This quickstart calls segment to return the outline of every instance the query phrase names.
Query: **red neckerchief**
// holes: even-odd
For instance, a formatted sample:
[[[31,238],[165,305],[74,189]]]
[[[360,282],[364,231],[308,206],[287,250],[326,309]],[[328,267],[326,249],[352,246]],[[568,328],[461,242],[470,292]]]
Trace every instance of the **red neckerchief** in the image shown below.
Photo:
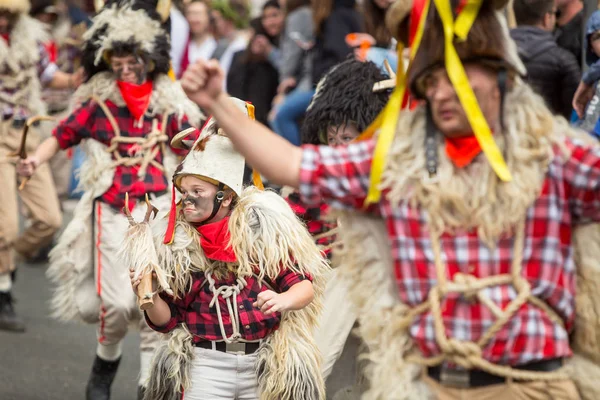
[[[147,81],[139,85],[121,81],[117,81],[120,92],[129,110],[134,117],[136,121],[142,117],[148,108],[152,92],[153,86],[151,81]]]
[[[4,34],[0,34],[0,37],[6,41],[7,45],[10,45],[10,33],[2,33]]]
[[[197,229],[201,237],[200,244],[207,258],[214,260],[225,262],[233,262],[238,261],[233,250],[229,245],[230,236],[228,228],[229,217],[226,217],[221,220],[216,222],[198,226]]]
[[[446,148],[446,153],[450,159],[458,168],[462,168],[470,164],[476,156],[480,154],[482,150],[479,143],[474,135],[468,135],[468,136],[453,138],[445,138]]]

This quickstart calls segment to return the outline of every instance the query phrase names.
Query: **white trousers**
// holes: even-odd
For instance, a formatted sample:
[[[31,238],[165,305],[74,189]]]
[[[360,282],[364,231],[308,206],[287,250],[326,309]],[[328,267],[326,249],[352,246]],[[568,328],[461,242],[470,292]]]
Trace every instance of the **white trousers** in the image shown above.
[[[256,354],[244,355],[237,355],[195,347],[191,370],[192,386],[182,395],[182,400],[258,400],[258,383],[255,369],[257,358]]]
[[[140,347],[142,351],[153,351],[160,338],[160,334],[149,328],[143,319],[137,304],[137,299],[131,287],[129,275],[129,266],[123,264],[118,254],[119,250],[123,244],[129,224],[125,215],[102,202],[96,200],[95,207],[95,215],[94,238],[95,250],[94,255],[96,279],[96,291],[101,301],[100,316],[100,321],[97,332],[98,342],[103,345],[115,345],[122,341],[127,333],[131,322],[139,323],[141,339]],[[138,204],[133,213],[137,221],[141,221],[146,207]]]

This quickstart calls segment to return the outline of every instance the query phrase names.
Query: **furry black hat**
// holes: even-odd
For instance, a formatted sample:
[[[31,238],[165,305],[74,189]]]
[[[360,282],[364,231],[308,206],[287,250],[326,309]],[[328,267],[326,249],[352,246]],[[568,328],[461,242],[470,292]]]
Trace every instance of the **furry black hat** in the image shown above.
[[[167,74],[170,69],[170,41],[168,17],[164,12],[160,13],[161,1],[153,0],[109,0],[94,18],[92,25],[84,36],[84,43],[82,51],[82,64],[89,79],[98,72],[106,71],[110,69],[108,61],[111,54],[133,54],[142,58],[148,66],[148,78],[155,79],[158,74]]]
[[[375,83],[390,78],[377,66],[371,62],[362,62],[351,58],[339,64],[323,77],[319,83],[314,97],[306,113],[302,127],[302,142],[306,144],[322,144],[327,131],[331,127],[337,127],[351,123],[360,132],[364,131],[384,108],[391,92],[389,90],[374,92],[373,87]]]

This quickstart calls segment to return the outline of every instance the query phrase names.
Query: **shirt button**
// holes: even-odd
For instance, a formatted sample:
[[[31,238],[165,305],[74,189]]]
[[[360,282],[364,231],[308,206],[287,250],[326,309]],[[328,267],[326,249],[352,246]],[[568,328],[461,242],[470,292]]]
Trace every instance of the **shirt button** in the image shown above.
[[[244,309],[244,305],[242,303],[240,306],[239,304],[239,309],[243,309],[242,310]]]
[[[245,325],[245,329],[248,329],[246,330],[250,329],[250,326],[249,325]]]

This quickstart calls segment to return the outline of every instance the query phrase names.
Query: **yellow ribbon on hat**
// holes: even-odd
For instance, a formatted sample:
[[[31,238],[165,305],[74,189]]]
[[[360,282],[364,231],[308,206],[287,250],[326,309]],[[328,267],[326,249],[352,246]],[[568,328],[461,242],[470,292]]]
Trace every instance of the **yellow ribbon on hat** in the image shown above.
[[[465,40],[471,27],[477,16],[482,0],[469,0],[457,19],[454,22],[450,0],[434,0],[444,28],[445,44],[445,62],[447,73],[453,85],[475,135],[482,149],[492,168],[500,179],[506,182],[513,179],[500,150],[494,140],[488,124],[480,108],[475,95],[470,85],[463,66],[453,43],[456,34],[460,39]]]
[[[252,174],[252,178],[254,186],[261,190],[264,190],[264,185],[260,174],[257,170],[253,168]],[[255,120],[255,108],[253,104],[246,102],[246,108],[248,113],[248,117],[252,120]]]
[[[504,181],[510,181],[512,177],[499,149],[495,143],[490,129],[470,85],[463,66],[454,46],[453,40],[455,36],[461,40],[465,40],[477,16],[483,0],[469,0],[454,22],[450,0],[434,0],[444,28],[445,52],[446,57],[445,64],[448,75],[455,89],[476,137],[485,155],[499,178]],[[398,66],[397,85],[388,103],[384,109],[373,122],[356,140],[360,141],[372,138],[377,130],[381,129],[374,152],[371,171],[369,191],[364,206],[379,202],[381,198],[380,186],[388,151],[393,139],[406,88],[405,71],[402,61],[403,46],[399,43],[398,50]],[[428,0],[425,5],[414,40],[410,50],[410,63],[413,60],[420,46],[425,26],[425,22],[432,0]]]
[[[396,86],[388,102],[383,111],[379,114],[375,120],[357,139],[357,141],[365,140],[371,138],[377,130],[381,128],[374,152],[371,170],[369,191],[364,204],[365,207],[380,201],[381,195],[380,185],[388,152],[394,137],[397,125],[399,115],[405,95],[406,89],[406,77],[403,59],[403,54],[404,46],[400,41],[397,48],[398,68],[396,80]],[[410,53],[410,60],[413,59],[420,44],[423,33],[424,23],[429,10],[430,1],[427,1],[420,20]]]

